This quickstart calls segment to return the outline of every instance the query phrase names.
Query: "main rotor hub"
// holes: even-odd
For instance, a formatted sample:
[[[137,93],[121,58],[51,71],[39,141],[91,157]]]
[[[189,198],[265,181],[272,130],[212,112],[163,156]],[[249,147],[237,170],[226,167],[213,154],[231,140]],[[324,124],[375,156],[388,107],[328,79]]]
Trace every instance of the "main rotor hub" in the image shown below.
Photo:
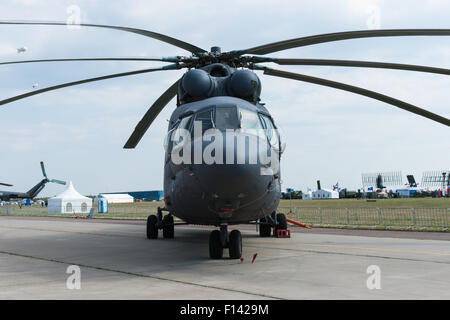
[[[211,47],[211,53],[212,55],[217,57],[221,55],[221,47],[215,46],[213,47]]]

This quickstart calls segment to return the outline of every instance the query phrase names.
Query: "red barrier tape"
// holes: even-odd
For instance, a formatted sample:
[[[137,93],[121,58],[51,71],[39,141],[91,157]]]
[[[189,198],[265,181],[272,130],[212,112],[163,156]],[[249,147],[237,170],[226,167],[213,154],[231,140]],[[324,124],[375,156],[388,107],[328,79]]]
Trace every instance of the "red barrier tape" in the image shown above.
[[[304,224],[300,222],[287,218],[286,219],[287,221],[291,223],[299,226],[304,228],[311,229],[311,227]]]

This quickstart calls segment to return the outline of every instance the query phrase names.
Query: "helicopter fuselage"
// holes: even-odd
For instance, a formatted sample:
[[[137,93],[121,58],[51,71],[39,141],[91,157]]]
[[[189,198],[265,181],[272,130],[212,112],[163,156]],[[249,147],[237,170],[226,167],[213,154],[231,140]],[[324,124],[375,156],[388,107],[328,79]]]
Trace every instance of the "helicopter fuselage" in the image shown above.
[[[196,224],[219,225],[224,223],[231,224],[244,223],[262,218],[272,213],[278,206],[281,191],[280,184],[280,171],[279,166],[270,167],[272,163],[263,163],[254,153],[273,152],[276,156],[278,150],[269,143],[262,143],[267,137],[254,135],[244,130],[238,122],[234,126],[231,119],[228,124],[228,128],[221,127],[220,117],[228,113],[236,113],[236,120],[241,112],[254,115],[254,119],[258,120],[260,116],[268,118],[269,114],[264,106],[233,97],[213,97],[201,101],[185,104],[177,108],[172,115],[170,122],[168,136],[165,144],[166,148],[164,178],[164,191],[166,208],[175,216],[189,223]],[[199,135],[194,135],[195,121],[208,114],[212,115],[212,121],[216,135],[224,138],[213,140],[206,130]],[[184,128],[191,134],[191,138],[175,146],[172,140],[175,131],[184,124],[189,124]],[[190,153],[185,162],[174,161],[175,154],[181,151],[180,145]],[[271,150],[255,150],[249,141],[251,139]],[[216,144],[212,159],[205,159],[211,144],[223,140]]]

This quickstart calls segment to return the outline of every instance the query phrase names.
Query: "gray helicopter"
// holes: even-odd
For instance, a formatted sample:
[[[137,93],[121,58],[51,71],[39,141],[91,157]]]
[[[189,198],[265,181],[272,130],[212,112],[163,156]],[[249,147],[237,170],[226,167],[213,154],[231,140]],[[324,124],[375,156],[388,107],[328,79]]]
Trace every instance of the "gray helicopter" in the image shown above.
[[[9,201],[12,199],[32,199],[36,197],[44,188],[47,183],[55,183],[64,185],[67,183],[61,180],[51,179],[48,178],[46,173],[44,163],[40,162],[42,173],[44,177],[41,181],[28,191],[26,192],[3,191],[0,191],[0,200],[5,201]],[[13,186],[9,184],[0,183],[0,185],[4,185],[9,187]]]
[[[267,237],[287,228],[287,220],[285,214],[276,214],[281,192],[279,163],[284,147],[273,118],[261,100],[261,81],[253,70],[259,70],[268,75],[326,86],[354,93],[384,102],[450,127],[449,119],[400,100],[362,88],[311,76],[274,69],[260,64],[336,66],[394,69],[450,75],[449,69],[412,65],[363,61],[278,58],[263,56],[271,53],[293,48],[349,39],[403,36],[450,36],[450,29],[420,29],[372,30],[332,33],[292,39],[241,50],[222,53],[220,47],[213,47],[208,51],[183,41],[147,30],[109,25],[81,24],[79,26],[113,29],[138,34],[165,42],[189,51],[192,55],[158,58],[79,58],[11,61],[0,64],[75,61],[157,61],[171,63],[161,67],[114,74],[67,83],[40,89],[0,101],[2,105],[35,95],[58,89],[91,82],[158,71],[189,69],[186,73],[163,93],[149,109],[138,124],[123,148],[135,148],[149,127],[161,111],[173,98],[177,97],[177,107],[170,118],[165,146],[164,187],[165,208],[159,208],[157,215],[150,215],[147,220],[147,237],[155,240],[162,229],[164,238],[174,238],[174,216],[189,224],[213,225],[220,228],[211,232],[209,240],[209,256],[214,259],[222,258],[224,248],[228,248],[231,259],[239,259],[242,255],[242,236],[238,229],[228,232],[228,226],[246,223],[258,223],[260,237]],[[64,22],[14,21],[0,21],[0,25],[32,25],[65,26]]]

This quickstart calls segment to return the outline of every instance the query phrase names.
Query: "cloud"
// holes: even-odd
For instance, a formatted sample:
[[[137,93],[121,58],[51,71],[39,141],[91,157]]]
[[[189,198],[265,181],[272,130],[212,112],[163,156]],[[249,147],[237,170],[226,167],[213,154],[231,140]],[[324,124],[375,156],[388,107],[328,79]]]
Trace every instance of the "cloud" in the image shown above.
[[[13,47],[15,46],[10,45],[0,44],[0,56],[10,56],[16,53],[17,53],[17,49]]]
[[[19,168],[23,174],[4,176],[18,187],[29,187],[31,177],[24,172],[34,172],[36,164],[42,159],[51,162],[52,172],[74,180],[81,192],[121,191],[162,187],[164,158],[162,145],[167,129],[167,120],[175,107],[174,101],[161,113],[136,150],[123,150],[122,146],[148,108],[184,71],[122,78],[84,85],[47,93],[0,107],[0,163],[2,167]],[[288,143],[282,162],[284,186],[299,188],[313,186],[319,177],[325,186],[342,180],[348,187],[357,188],[360,184],[360,172],[403,169],[419,175],[422,171],[440,167],[443,159],[450,158],[447,128],[383,103],[338,90],[300,82],[275,78],[259,74],[263,82],[263,100],[284,132],[283,137]],[[450,4],[446,1],[278,1],[234,0],[222,6],[206,1],[105,1],[61,0],[37,1],[1,1],[2,19],[66,20],[67,7],[75,3],[80,7],[82,22],[138,27],[163,33],[208,49],[214,45],[222,46],[223,51],[250,47],[291,38],[331,32],[368,29],[367,21],[374,7],[380,9],[381,28],[449,28],[448,15]],[[29,52],[19,57],[28,59],[103,56],[158,56],[189,55],[186,51],[150,38],[118,31],[86,27],[69,32],[65,27],[0,26],[0,56],[3,61],[17,59],[15,47],[28,46]],[[450,53],[447,37],[407,37],[341,41],[282,51],[271,55],[276,57],[323,58],[367,60],[420,64],[450,68]],[[446,76],[428,75],[410,72],[330,67],[272,67],[343,82],[377,91],[448,116],[448,88],[450,84]],[[3,66],[0,81],[0,94],[2,98],[32,90],[31,85],[36,81],[42,87],[85,78],[148,67],[142,63],[73,63]]]

